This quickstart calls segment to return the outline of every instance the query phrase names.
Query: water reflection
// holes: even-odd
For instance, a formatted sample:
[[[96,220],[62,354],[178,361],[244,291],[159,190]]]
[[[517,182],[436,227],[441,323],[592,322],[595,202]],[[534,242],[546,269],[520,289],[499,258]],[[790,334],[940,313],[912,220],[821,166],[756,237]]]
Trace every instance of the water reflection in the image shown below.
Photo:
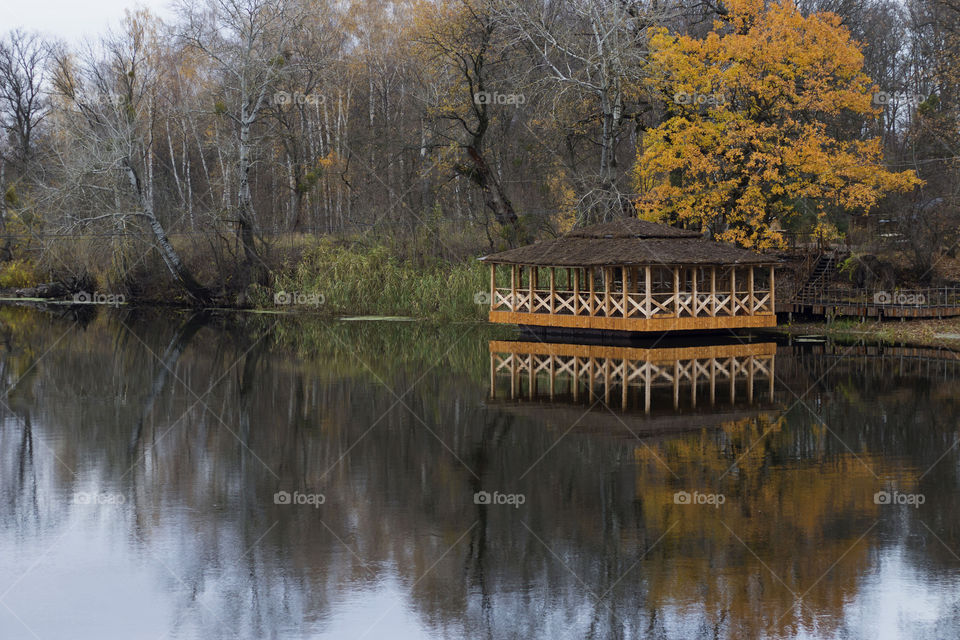
[[[951,354],[827,345],[698,345],[657,352],[635,347],[550,345],[495,340],[482,328],[333,323],[225,317],[152,317],[127,313],[63,318],[30,310],[0,310],[0,377],[6,390],[0,411],[0,638],[151,638],[452,637],[524,638],[957,637],[960,623],[957,429],[960,364]],[[276,504],[274,493],[323,494],[321,505]],[[525,496],[522,505],[477,503],[478,492]],[[877,503],[878,492],[925,496],[921,505]]]
[[[498,340],[490,342],[490,401],[515,414],[525,415],[555,426],[636,437],[641,434],[716,426],[757,413],[758,405],[774,405],[776,344],[772,342],[640,347]]]

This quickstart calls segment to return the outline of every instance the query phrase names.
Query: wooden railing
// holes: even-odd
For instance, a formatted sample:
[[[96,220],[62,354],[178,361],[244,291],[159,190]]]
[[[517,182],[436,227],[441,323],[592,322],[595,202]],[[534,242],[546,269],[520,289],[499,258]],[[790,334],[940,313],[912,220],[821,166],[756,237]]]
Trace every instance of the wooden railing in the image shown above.
[[[960,287],[948,287],[946,288],[935,288],[865,292],[859,292],[837,289],[821,289],[814,293],[796,296],[795,302],[807,305],[838,305],[895,308],[960,308]]]
[[[513,293],[511,288],[498,288],[494,290],[491,310],[502,311],[561,315],[640,318],[667,317],[705,317],[751,315],[774,313],[773,301],[769,290],[756,289],[751,293],[746,291],[707,293],[680,292],[676,293],[623,293],[556,291],[524,288]]]

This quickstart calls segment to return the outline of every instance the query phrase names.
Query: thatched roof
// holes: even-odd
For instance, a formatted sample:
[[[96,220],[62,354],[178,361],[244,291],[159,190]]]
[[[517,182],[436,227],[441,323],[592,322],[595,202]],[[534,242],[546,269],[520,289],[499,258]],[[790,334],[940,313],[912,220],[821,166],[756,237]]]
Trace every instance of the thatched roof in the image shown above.
[[[634,218],[628,218],[589,226],[572,230],[564,236],[568,238],[588,238],[611,239],[634,238],[652,239],[656,238],[701,237],[700,233],[695,231],[687,230]]]
[[[561,237],[485,256],[480,260],[493,263],[551,266],[673,265],[754,265],[773,264],[779,262],[775,257],[766,256],[725,243],[704,239],[696,232],[636,219],[626,219],[577,229]]]

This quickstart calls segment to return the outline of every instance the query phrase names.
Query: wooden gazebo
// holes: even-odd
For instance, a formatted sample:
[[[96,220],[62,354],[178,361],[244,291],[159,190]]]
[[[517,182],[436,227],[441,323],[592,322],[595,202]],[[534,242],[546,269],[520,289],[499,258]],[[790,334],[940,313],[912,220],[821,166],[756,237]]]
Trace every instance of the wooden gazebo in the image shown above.
[[[480,259],[490,265],[490,322],[547,327],[649,332],[726,329],[775,326],[774,269],[776,259],[724,243],[704,239],[696,232],[636,219],[626,219],[580,228],[558,238],[489,255]]]

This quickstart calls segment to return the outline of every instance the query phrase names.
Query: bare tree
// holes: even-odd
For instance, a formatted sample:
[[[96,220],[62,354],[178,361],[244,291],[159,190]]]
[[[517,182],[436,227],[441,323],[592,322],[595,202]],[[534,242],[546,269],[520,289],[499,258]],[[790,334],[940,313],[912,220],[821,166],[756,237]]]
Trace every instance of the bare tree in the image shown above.
[[[21,30],[12,30],[0,44],[0,130],[5,134],[0,142],[0,234],[7,231],[7,200],[16,198],[16,189],[8,194],[8,180],[12,178],[14,182],[31,176],[30,165],[33,155],[35,134],[49,111],[43,88],[48,49],[45,43],[35,34],[28,34]],[[4,259],[9,259],[11,255],[9,238],[5,238],[2,251]]]
[[[556,88],[554,105],[581,104],[574,112],[582,115],[580,120],[569,124],[570,130],[589,128],[591,146],[596,148],[594,170],[580,170],[576,157],[571,157],[568,163],[579,181],[579,223],[584,223],[622,216],[631,210],[630,195],[623,187],[618,150],[631,122],[639,124],[646,107],[639,90],[646,59],[646,31],[662,17],[661,11],[641,0],[606,1],[602,0],[571,0],[559,3],[524,0],[498,0],[500,15],[519,41],[524,42],[538,65],[540,81]]]
[[[71,56],[62,51],[55,55],[53,84],[67,111],[59,124],[71,146],[58,154],[65,183],[57,191],[58,197],[66,196],[66,223],[71,226],[84,226],[104,219],[113,221],[118,229],[124,229],[128,218],[138,218],[146,222],[161,257],[169,272],[195,302],[204,303],[211,297],[209,291],[199,284],[171,243],[155,209],[152,166],[154,153],[153,121],[157,92],[161,89],[153,47],[156,43],[149,14],[139,13],[127,17],[124,34],[107,36],[99,44],[103,59],[91,47],[76,67]]]
[[[274,96],[278,80],[292,71],[288,49],[292,36],[302,27],[306,8],[293,0],[200,0],[181,6],[182,26],[179,36],[184,42],[202,52],[212,63],[222,87],[222,97],[216,104],[217,114],[227,117],[234,125],[237,149],[237,170],[236,201],[238,233],[243,247],[244,281],[259,280],[264,274],[257,244],[259,228],[250,186],[251,174],[261,142],[255,135],[255,126],[262,121]]]
[[[514,108],[498,104],[494,78],[498,61],[506,57],[497,18],[489,4],[467,0],[454,0],[426,10],[431,12],[425,28],[417,37],[428,58],[442,70],[448,70],[449,83],[442,83],[430,98],[431,107],[442,122],[452,123],[455,133],[442,129],[434,133],[442,147],[454,143],[462,155],[454,164],[455,173],[470,180],[483,193],[484,201],[512,244],[530,241],[529,234],[523,227],[497,173],[488,160],[488,134],[496,111]]]
[[[12,30],[4,41],[0,41],[0,126],[12,142],[15,160],[25,164],[30,157],[33,147],[34,135],[49,111],[43,88],[48,48],[36,34],[28,34],[20,30]]]

